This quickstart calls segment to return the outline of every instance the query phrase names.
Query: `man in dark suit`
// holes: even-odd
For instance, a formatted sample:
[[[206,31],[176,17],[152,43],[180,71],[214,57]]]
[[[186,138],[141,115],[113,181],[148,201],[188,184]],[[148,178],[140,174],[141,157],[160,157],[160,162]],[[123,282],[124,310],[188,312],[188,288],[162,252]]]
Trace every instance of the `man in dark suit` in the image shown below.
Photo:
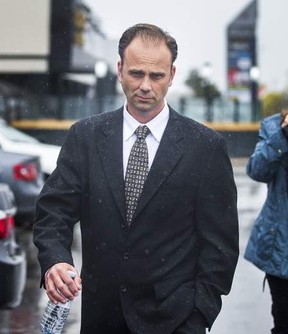
[[[138,24],[124,31],[119,43],[118,77],[127,99],[122,109],[82,119],[71,127],[58,159],[57,167],[46,183],[38,199],[34,229],[34,241],[38,249],[43,281],[49,298],[56,303],[64,300],[63,296],[73,299],[82,287],[82,311],[81,334],[122,334],[126,333],[151,334],[202,334],[211,327],[221,308],[221,295],[229,293],[238,256],[238,225],[236,203],[236,190],[231,165],[224,140],[219,134],[201,124],[180,115],[167,105],[165,97],[174,77],[177,46],[175,39],[155,25]],[[78,271],[74,268],[71,250],[74,224],[79,221],[81,225],[83,255],[81,277],[77,274],[73,282],[66,270]],[[146,158],[138,157],[131,163],[137,141],[138,153]],[[140,160],[146,164],[142,169],[138,165]],[[138,168],[132,179],[133,169]]]

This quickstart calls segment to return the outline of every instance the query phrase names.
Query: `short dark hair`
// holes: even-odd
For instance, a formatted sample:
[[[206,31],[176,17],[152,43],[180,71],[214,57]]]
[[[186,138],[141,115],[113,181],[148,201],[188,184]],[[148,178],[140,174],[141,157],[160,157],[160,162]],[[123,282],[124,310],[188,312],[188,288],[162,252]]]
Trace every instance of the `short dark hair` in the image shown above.
[[[172,63],[173,64],[177,57],[178,51],[178,47],[175,39],[167,32],[155,25],[143,23],[139,23],[127,29],[122,35],[119,41],[118,50],[119,55],[122,62],[124,58],[124,53],[126,49],[133,39],[139,36],[144,39],[152,41],[164,41],[171,53]]]

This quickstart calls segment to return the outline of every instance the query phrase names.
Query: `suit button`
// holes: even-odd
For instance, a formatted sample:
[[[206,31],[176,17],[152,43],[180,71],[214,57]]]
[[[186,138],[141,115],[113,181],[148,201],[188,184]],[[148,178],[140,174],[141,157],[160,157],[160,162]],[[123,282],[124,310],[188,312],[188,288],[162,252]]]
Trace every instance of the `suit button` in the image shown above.
[[[125,229],[126,225],[124,222],[121,224],[121,228]]]
[[[127,252],[125,252],[123,256],[123,257],[125,260],[129,259],[129,253]]]
[[[123,285],[121,286],[121,290],[124,294],[127,290],[126,286]]]

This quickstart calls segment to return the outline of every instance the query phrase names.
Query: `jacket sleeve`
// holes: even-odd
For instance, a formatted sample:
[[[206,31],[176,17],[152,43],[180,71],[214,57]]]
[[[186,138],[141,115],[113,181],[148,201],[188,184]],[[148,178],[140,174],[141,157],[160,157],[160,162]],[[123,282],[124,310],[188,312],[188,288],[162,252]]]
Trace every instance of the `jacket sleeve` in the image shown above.
[[[282,131],[280,125],[280,118],[271,117],[264,119],[261,124],[258,137],[258,141],[255,147],[255,149],[250,158],[247,165],[247,173],[253,180],[268,183],[273,179],[279,168],[281,164],[285,164],[287,159],[288,148],[288,144],[287,140]]]
[[[35,222],[33,228],[33,239],[35,244],[38,249],[38,257],[41,268],[41,278],[43,279],[46,271],[55,264],[61,262],[65,262],[73,265],[73,261],[71,253],[71,247],[73,239],[73,230],[74,224],[80,220],[79,211],[80,195],[81,191],[80,172],[81,167],[78,158],[78,148],[75,134],[74,127],[72,126],[62,147],[59,155],[56,168],[46,182],[40,194],[36,205]]]
[[[237,193],[231,164],[224,139],[221,136],[215,144],[212,152],[208,158],[205,170],[202,177],[195,214],[198,234],[200,235],[200,255],[197,264],[195,306],[199,310],[206,320],[207,327],[211,328],[214,321],[220,311],[222,303],[221,296],[228,294],[231,288],[233,278],[239,254],[239,240],[238,225],[237,202]]]

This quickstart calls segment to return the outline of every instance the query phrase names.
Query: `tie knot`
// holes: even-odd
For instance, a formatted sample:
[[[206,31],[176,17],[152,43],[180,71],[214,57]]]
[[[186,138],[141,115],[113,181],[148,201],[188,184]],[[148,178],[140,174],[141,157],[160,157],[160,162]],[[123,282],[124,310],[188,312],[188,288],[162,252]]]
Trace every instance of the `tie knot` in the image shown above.
[[[143,126],[138,126],[138,128],[134,131],[136,132],[134,132],[138,139],[145,139],[150,132],[149,128],[145,125]]]

